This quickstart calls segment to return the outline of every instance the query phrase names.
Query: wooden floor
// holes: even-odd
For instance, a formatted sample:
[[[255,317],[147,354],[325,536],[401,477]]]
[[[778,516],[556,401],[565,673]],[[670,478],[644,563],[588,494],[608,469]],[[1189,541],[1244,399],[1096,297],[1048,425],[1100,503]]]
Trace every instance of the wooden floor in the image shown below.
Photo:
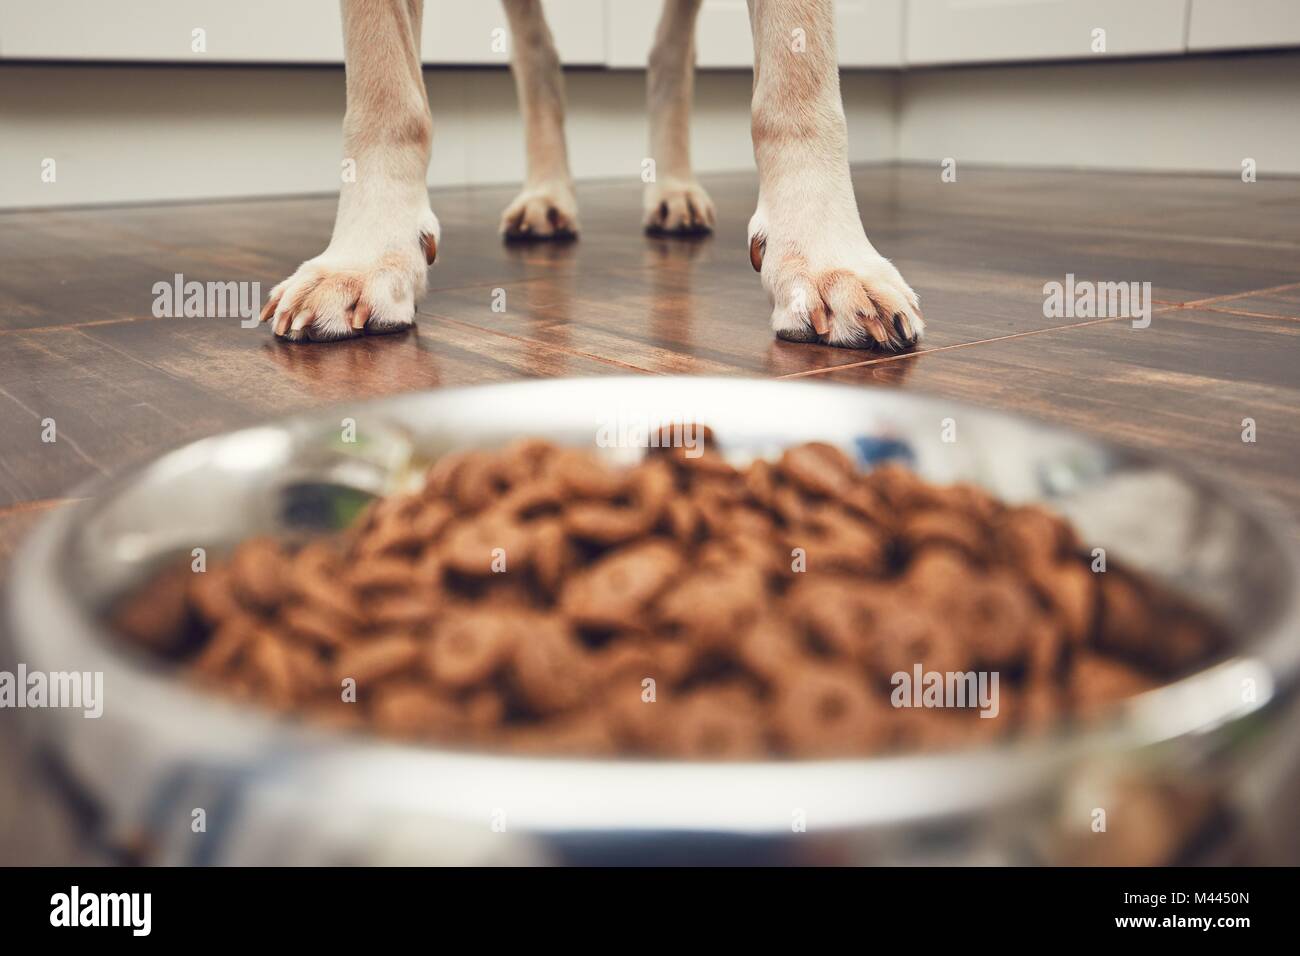
[[[1294,519],[1300,509],[1300,179],[1242,183],[1231,169],[1218,177],[961,169],[957,183],[942,184],[936,167],[868,167],[854,173],[867,233],[919,292],[929,333],[916,353],[892,356],[775,341],[768,328],[769,305],[748,262],[744,231],[757,194],[749,175],[705,177],[719,210],[720,234],[703,240],[650,239],[640,234],[638,182],[581,185],[582,239],[566,246],[505,247],[494,228],[511,189],[439,191],[432,199],[445,233],[415,333],[323,345],[277,343],[266,328],[241,329],[237,320],[152,317],[153,285],[181,272],[188,281],[260,281],[264,291],[324,246],[335,206],[329,198],[0,214],[0,566],[22,534],[88,477],[111,473],[188,440],[266,418],[355,397],[516,378],[633,373],[805,377],[852,385],[885,385],[950,396],[1085,429],[1133,446],[1173,451],[1280,501]],[[1097,281],[1150,281],[1156,310],[1149,329],[1133,329],[1128,320],[1045,318],[1043,285],[1069,275]],[[67,835],[11,813],[16,795],[0,782],[0,862],[58,857]],[[1257,421],[1257,443],[1241,442],[1242,418]],[[57,444],[40,440],[44,418],[57,420]],[[0,759],[13,748],[0,713]],[[506,290],[506,312],[491,309],[497,288]]]

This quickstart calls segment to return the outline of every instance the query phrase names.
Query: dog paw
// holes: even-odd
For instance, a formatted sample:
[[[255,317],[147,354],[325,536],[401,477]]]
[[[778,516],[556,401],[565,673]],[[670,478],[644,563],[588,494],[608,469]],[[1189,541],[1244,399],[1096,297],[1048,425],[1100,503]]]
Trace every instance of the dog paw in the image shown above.
[[[916,344],[925,330],[917,296],[893,264],[876,251],[860,228],[793,221],[779,226],[760,210],[752,217],[749,229],[749,257],[773,303],[772,326],[778,338],[796,342],[818,342],[846,348],[872,348],[897,352]]]
[[[643,222],[646,233],[653,235],[698,235],[712,232],[716,223],[716,214],[714,205],[707,193],[696,181],[668,180],[646,184]]]
[[[577,205],[571,184],[557,181],[524,188],[507,207],[502,215],[500,231],[507,241],[525,241],[575,238],[578,233]]]
[[[368,333],[379,334],[399,331],[413,325],[416,303],[427,287],[427,269],[436,257],[441,226],[428,206],[415,215],[416,225],[400,230],[392,220],[359,225],[337,232],[328,249],[320,255],[301,264],[294,274],[274,287],[261,314],[261,321],[270,321],[275,335],[290,340],[330,341]]]

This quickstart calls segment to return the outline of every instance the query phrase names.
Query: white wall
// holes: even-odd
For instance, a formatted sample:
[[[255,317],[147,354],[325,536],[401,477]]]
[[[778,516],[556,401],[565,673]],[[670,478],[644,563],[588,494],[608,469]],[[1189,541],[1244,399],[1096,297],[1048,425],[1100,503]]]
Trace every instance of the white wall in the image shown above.
[[[1119,61],[842,72],[852,161],[936,161],[950,156],[969,163],[1235,172],[1246,155],[1258,160],[1260,175],[1300,174],[1300,123],[1295,122],[1300,52]],[[337,189],[344,96],[340,67],[204,67],[0,63],[0,208],[330,192]],[[425,71],[436,125],[430,185],[518,182],[523,174],[522,135],[511,77],[503,70],[438,68]],[[568,70],[570,157],[580,178],[636,176],[645,153],[644,76],[639,70]],[[702,172],[752,169],[749,122],[750,75],[743,71],[703,71],[698,75],[692,139],[695,163]],[[42,160],[57,161],[57,182],[42,183]]]
[[[0,65],[0,208],[327,192],[337,190],[342,153],[343,75],[339,67],[189,69],[184,67]],[[436,131],[428,183],[435,186],[521,181],[523,173],[523,144],[513,83],[507,71],[440,69],[425,71]],[[644,74],[638,71],[603,72],[578,70],[567,73],[569,154],[575,177],[638,177],[647,150]],[[736,71],[698,76],[692,139],[695,164],[703,172],[753,168],[748,117],[752,78]],[[844,84],[854,162],[884,161],[893,157],[895,79],[886,73],[846,74]],[[42,161],[56,160],[56,182],[42,183]]]
[[[1300,53],[1285,53],[1049,65],[957,68],[907,71],[901,87],[897,119],[898,159],[934,163],[951,156],[963,162],[1018,166],[1075,167],[1240,173],[1242,158],[1255,158],[1261,176],[1300,174]]]

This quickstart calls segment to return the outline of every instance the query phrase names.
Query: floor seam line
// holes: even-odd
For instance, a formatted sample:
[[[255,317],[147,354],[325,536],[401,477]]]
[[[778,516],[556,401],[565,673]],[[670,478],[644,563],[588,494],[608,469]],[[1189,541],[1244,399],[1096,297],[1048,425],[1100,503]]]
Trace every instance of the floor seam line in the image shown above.
[[[1195,300],[1191,300],[1180,304],[1178,308],[1195,308],[1219,302],[1230,301],[1237,299],[1300,288],[1300,280],[1279,285],[1220,296],[1213,296]]]
[[[785,374],[776,378],[781,379],[791,379],[815,376],[855,368],[861,368],[943,352],[989,344],[1046,333],[1070,330],[1121,321],[1129,321],[1128,317],[1109,317],[1085,322],[1015,333],[972,342],[960,343],[913,352],[881,357],[848,364]]]
[[[1230,314],[1269,319],[1274,319],[1293,322],[1300,321],[1300,316],[1294,316],[1282,314],[1257,312],[1243,309],[1235,309],[1210,306],[1202,306],[1199,310],[1221,314]]]

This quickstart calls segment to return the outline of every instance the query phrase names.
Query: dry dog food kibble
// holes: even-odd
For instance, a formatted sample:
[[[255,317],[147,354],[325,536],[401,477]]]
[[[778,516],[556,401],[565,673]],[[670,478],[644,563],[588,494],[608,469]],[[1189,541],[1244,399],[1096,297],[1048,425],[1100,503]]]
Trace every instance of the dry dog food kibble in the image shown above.
[[[1220,630],[1184,602],[1114,563],[1102,574],[1090,569],[1091,554],[1067,522],[1039,506],[1006,506],[972,485],[934,486],[895,464],[862,474],[839,449],[814,442],[738,471],[711,446],[698,455],[658,448],[636,467],[620,471],[583,452],[529,439],[498,450],[448,454],[431,469],[421,491],[379,500],[345,533],[296,545],[265,538],[249,540],[201,573],[169,568],[116,608],[116,626],[150,651],[170,656],[203,685],[335,728],[358,728],[445,745],[535,754],[634,755],[692,759],[810,758],[965,745],[1094,714],[1209,660],[1223,641]],[[911,684],[931,674],[955,685],[948,675],[997,676],[996,701],[929,698]]]

